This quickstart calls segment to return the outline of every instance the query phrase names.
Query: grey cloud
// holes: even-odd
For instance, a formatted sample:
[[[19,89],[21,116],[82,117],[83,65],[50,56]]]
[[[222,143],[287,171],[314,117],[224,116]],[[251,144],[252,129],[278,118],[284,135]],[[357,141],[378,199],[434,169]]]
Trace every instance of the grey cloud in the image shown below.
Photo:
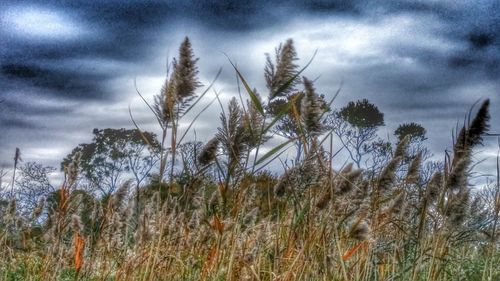
[[[468,37],[468,39],[472,46],[476,48],[481,49],[485,48],[494,44],[497,39],[495,34],[483,32],[478,32],[480,33],[471,33]]]
[[[30,86],[36,87],[42,90],[46,90],[49,95],[56,95],[67,98],[78,98],[82,99],[103,98],[107,97],[102,93],[106,93],[106,82],[110,77],[111,73],[104,75],[79,71],[78,69],[52,68],[43,68],[33,64],[28,64],[8,63],[1,66],[4,81],[4,90],[8,90],[14,88]]]

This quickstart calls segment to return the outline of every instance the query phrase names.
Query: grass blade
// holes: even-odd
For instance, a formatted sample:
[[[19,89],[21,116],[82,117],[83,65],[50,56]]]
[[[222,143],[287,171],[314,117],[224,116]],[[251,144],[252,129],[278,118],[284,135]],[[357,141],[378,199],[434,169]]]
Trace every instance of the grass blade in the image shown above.
[[[289,101],[285,104],[274,118],[263,131],[265,133],[272,128],[272,126],[280,120],[283,116],[289,112],[296,100],[296,99],[298,96]]]
[[[187,134],[190,129],[194,123],[199,117],[202,113],[206,111],[217,99],[218,98],[215,98],[201,110],[200,111],[193,119],[190,123],[188,127],[180,139],[178,143],[179,146],[182,142],[182,141]]]
[[[213,86],[216,81],[220,75],[222,71],[222,68],[220,68],[217,73],[215,77],[208,87],[205,90],[196,100],[194,103],[192,103],[188,109],[184,111],[184,113],[179,117],[181,118],[187,114],[207,93]]]
[[[294,141],[294,139],[290,139],[285,142],[275,147],[262,156],[261,158],[256,161],[255,166],[258,165],[276,153],[284,147]]]
[[[257,96],[248,84],[243,76],[231,60],[228,58],[229,61],[235,70],[242,82],[246,90],[259,113],[263,116],[265,115],[263,107],[261,102]]]

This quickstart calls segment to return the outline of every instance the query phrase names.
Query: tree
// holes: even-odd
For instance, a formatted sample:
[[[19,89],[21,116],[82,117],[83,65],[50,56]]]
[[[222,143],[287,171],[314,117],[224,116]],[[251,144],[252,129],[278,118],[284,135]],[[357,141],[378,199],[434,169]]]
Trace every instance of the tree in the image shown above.
[[[426,129],[418,123],[410,122],[412,123],[406,123],[400,124],[394,132],[394,134],[397,138],[398,142],[403,140],[407,135],[409,139],[409,150],[408,154],[410,158],[412,158],[419,153],[421,154],[423,160],[427,159],[432,155],[427,148],[423,146],[423,142],[427,139],[426,134]]]
[[[377,138],[376,132],[380,126],[384,126],[384,114],[380,112],[377,106],[371,103],[366,99],[355,101],[357,102],[352,101],[338,111],[332,112],[329,116],[328,121],[334,133],[338,136],[344,147],[348,152],[350,157],[359,169],[360,168],[363,157],[372,152],[375,146],[370,144]]]
[[[76,154],[80,154],[78,166],[80,177],[84,179],[90,188],[90,191],[98,191],[103,195],[109,195],[114,191],[125,173],[129,172],[133,175],[137,188],[148,175],[158,160],[158,153],[160,145],[156,139],[156,135],[149,132],[141,132],[136,129],[129,130],[125,129],[93,129],[94,137],[92,143],[79,145],[63,160],[62,165],[63,170],[69,164]]]
[[[397,136],[399,141],[403,140],[406,136],[410,136],[409,137],[410,144],[412,142],[421,142],[427,139],[426,136],[426,129],[419,124],[412,122],[410,123],[404,123],[398,126],[399,127],[395,130],[394,135]]]
[[[156,135],[150,132],[141,132],[136,129],[131,130],[126,130],[121,132],[121,139],[118,141],[122,142],[123,154],[127,161],[126,170],[131,172],[134,178],[137,189],[143,181],[149,176],[151,171],[159,160],[160,145],[156,137]]]
[[[20,210],[27,213],[34,209],[35,207],[41,199],[46,199],[48,195],[54,191],[55,189],[49,181],[49,174],[55,171],[56,169],[52,167],[43,165],[35,162],[28,162],[19,168],[20,173],[16,180],[16,188],[15,196]]]
[[[379,173],[392,158],[393,154],[393,145],[389,142],[385,140],[380,138],[376,138],[375,140],[371,141],[368,145],[368,151],[370,151],[370,158],[365,159],[365,163],[367,170],[371,175],[375,175]]]
[[[197,157],[199,153],[203,148],[203,143],[198,141],[190,141],[185,143],[181,144],[177,147],[177,153],[180,160],[180,164],[182,165],[182,169],[179,175],[179,178],[185,178],[189,179],[194,178],[197,172]]]
[[[371,129],[379,127],[384,125],[384,115],[379,111],[378,107],[371,103],[366,99],[362,99],[355,102],[351,101],[344,107],[340,110],[339,115],[343,120],[347,122],[352,126],[357,128],[366,129]]]
[[[4,186],[4,179],[7,175],[7,171],[5,171],[3,167],[1,168],[0,169],[0,198],[1,198],[7,195],[6,192],[6,186]]]

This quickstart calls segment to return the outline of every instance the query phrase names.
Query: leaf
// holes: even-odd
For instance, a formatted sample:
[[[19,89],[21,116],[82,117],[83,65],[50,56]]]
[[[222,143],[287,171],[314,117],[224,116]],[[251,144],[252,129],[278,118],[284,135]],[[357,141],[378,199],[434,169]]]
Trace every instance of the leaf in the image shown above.
[[[342,260],[346,261],[347,260],[362,247],[364,247],[367,243],[367,241],[365,240],[354,247],[346,251],[342,257]]]
[[[80,271],[83,265],[83,254],[85,245],[85,241],[79,233],[76,233],[74,239],[75,253],[74,251],[75,265],[75,269],[77,273]]]
[[[145,143],[153,149],[155,149],[155,148],[144,134],[143,132],[138,125],[135,120],[132,114],[130,104],[129,107],[129,114],[132,122],[138,131],[141,137]]]
[[[213,86],[216,81],[220,75],[222,71],[222,68],[220,68],[217,73],[214,79],[213,80],[203,93],[196,99],[194,103],[191,104],[189,108],[186,109],[180,118],[181,118],[187,114],[193,108],[207,93]]]
[[[137,82],[135,78],[134,80],[134,85],[136,92],[147,106],[154,115],[161,128],[163,128],[163,125],[160,117],[154,109],[153,106],[151,106],[140,92],[137,87]]]
[[[336,98],[337,98],[340,93],[340,92],[342,88],[342,84],[337,90],[333,97],[332,98],[327,104],[327,108],[331,108],[331,106]],[[325,111],[321,114],[321,118],[322,117],[329,111]]]
[[[243,76],[239,71],[232,61],[228,58],[229,61],[235,70],[242,82],[253,103],[256,107],[256,108],[261,115],[264,116],[264,110],[261,102],[257,96],[251,89],[251,88],[246,81]]]
[[[273,157],[265,163],[260,167],[254,171],[254,174],[263,169],[269,164],[272,162],[285,152],[288,148],[286,148],[286,149],[278,153]]]
[[[308,203],[299,213],[294,219],[294,223],[295,225],[299,225],[304,219],[306,215],[309,211],[310,207]]]
[[[203,109],[199,111],[197,115],[192,119],[189,125],[178,142],[177,145],[180,145],[187,134],[192,126],[202,113],[204,113],[213,103],[218,98],[215,98],[207,104]]]
[[[216,261],[218,254],[218,247],[215,243],[211,248],[206,258],[202,268],[202,272],[200,280],[206,280],[207,275],[209,274],[212,269],[213,266],[215,261]]]
[[[216,214],[213,218],[213,227],[221,236],[224,230],[224,225],[222,221],[221,221],[217,215]]]
[[[262,156],[261,158],[256,161],[255,166],[259,165],[261,163],[265,160],[270,157],[274,154],[293,141],[294,141],[294,139],[290,139],[285,142],[275,147]]]

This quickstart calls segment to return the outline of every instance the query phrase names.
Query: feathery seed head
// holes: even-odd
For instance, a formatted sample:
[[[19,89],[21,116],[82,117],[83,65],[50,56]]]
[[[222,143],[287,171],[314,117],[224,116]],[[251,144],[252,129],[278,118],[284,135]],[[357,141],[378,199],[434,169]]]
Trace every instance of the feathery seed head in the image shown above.
[[[390,210],[391,213],[396,214],[400,214],[404,208],[405,202],[405,193],[403,190],[398,196],[393,199],[389,210]]]
[[[188,37],[186,36],[179,49],[179,57],[178,62],[174,60],[174,73],[176,96],[181,102],[194,96],[194,91],[202,85],[198,80],[197,76],[198,70],[196,64],[199,58],[195,58],[191,43]]]
[[[45,200],[44,198],[40,198],[37,203],[37,204],[33,210],[31,216],[32,220],[35,220],[39,218],[43,211],[43,209],[45,205]]]
[[[259,213],[259,207],[254,207],[251,211],[247,213],[243,219],[243,224],[246,225],[250,225],[255,223],[257,219],[257,217]]]
[[[346,174],[350,173],[352,171],[353,167],[353,163],[352,162],[348,164],[341,170],[341,173]]]
[[[440,190],[443,183],[443,175],[442,173],[438,171],[433,176],[429,182],[427,186],[426,195],[427,200],[431,201],[431,202],[436,200],[439,195]]]
[[[460,131],[456,139],[454,147],[454,156],[453,165],[460,160],[469,156],[473,147],[482,143],[482,135],[488,130],[490,117],[489,110],[489,98],[483,102],[475,117],[472,121],[469,126],[463,126]]]
[[[198,161],[201,166],[205,166],[209,164],[215,160],[218,147],[218,146],[220,142],[218,138],[214,137],[204,146],[202,150],[198,156]]]
[[[345,169],[337,176],[340,177],[340,178],[336,186],[336,191],[341,194],[345,194],[351,192],[353,189],[355,185],[354,184],[362,174],[362,170],[361,169],[357,169],[349,172],[348,173],[344,173]]]
[[[482,135],[487,131],[489,127],[488,123],[490,119],[489,108],[490,101],[488,99],[484,101],[470,125],[468,129],[468,139],[472,147],[476,145],[481,144],[482,140]]]
[[[103,214],[103,210],[101,204],[98,200],[94,200],[93,204],[93,208],[91,216],[92,222],[95,222],[101,218],[102,218]]]
[[[116,192],[112,195],[110,203],[111,203],[111,208],[115,211],[119,211],[122,207],[124,203],[124,200],[127,195],[129,190],[132,183],[132,181],[128,180],[120,186]]]
[[[294,44],[292,39],[288,39],[284,44],[280,44],[279,46],[275,51],[275,65],[272,61],[269,55],[267,54],[265,73],[266,85],[270,92],[269,100],[276,98],[275,97],[285,96],[295,90],[294,87],[298,82],[298,78],[294,79],[293,78],[298,72],[298,65],[294,63],[298,59]],[[286,84],[292,79],[293,79],[288,85]]]
[[[394,154],[393,158],[399,158],[397,157],[404,158],[406,155],[406,150],[408,146],[410,140],[410,136],[408,135],[407,135],[399,142],[394,152]]]
[[[188,224],[188,227],[191,229],[197,229],[200,224],[200,216],[198,211],[196,209],[192,214],[192,215]]]
[[[419,171],[422,159],[422,154],[420,153],[418,153],[409,165],[406,177],[406,182],[409,183],[415,183],[418,181],[419,177]]]
[[[349,235],[351,238],[363,241],[369,239],[371,234],[371,230],[369,224],[365,221],[367,220],[357,220],[351,227],[349,231]]]
[[[301,107],[300,111],[301,115],[301,121],[303,124],[303,126],[307,133],[312,136],[316,136],[322,132],[323,128],[321,121],[321,117],[324,111],[319,97],[316,93],[311,81],[305,77],[303,77],[303,82],[305,90],[305,94],[302,98],[301,103]]]
[[[469,194],[468,190],[463,190],[458,193],[450,198],[446,207],[446,215],[448,216],[450,225],[456,227],[461,225],[465,220],[468,214],[469,206]]]
[[[390,189],[395,180],[395,172],[398,166],[401,159],[401,156],[392,159],[384,168],[381,172],[378,181],[378,189],[384,191],[386,191]]]
[[[80,216],[76,214],[72,214],[71,219],[71,224],[72,230],[76,233],[81,233],[84,227],[82,220]]]
[[[197,78],[198,70],[196,64],[198,60],[194,55],[190,40],[186,36],[179,49],[179,55],[178,60],[174,58],[172,63],[173,67],[173,72],[170,77],[166,78],[165,83],[159,95],[155,97],[154,109],[157,116],[158,116],[164,127],[166,127],[175,120],[175,116],[181,114],[188,106],[195,97],[196,99],[195,90],[202,85]]]
[[[467,171],[470,161],[469,157],[463,157],[462,159],[458,160],[452,168],[452,170],[447,179],[446,187],[450,190],[454,190],[454,191],[466,188],[467,184]]]

